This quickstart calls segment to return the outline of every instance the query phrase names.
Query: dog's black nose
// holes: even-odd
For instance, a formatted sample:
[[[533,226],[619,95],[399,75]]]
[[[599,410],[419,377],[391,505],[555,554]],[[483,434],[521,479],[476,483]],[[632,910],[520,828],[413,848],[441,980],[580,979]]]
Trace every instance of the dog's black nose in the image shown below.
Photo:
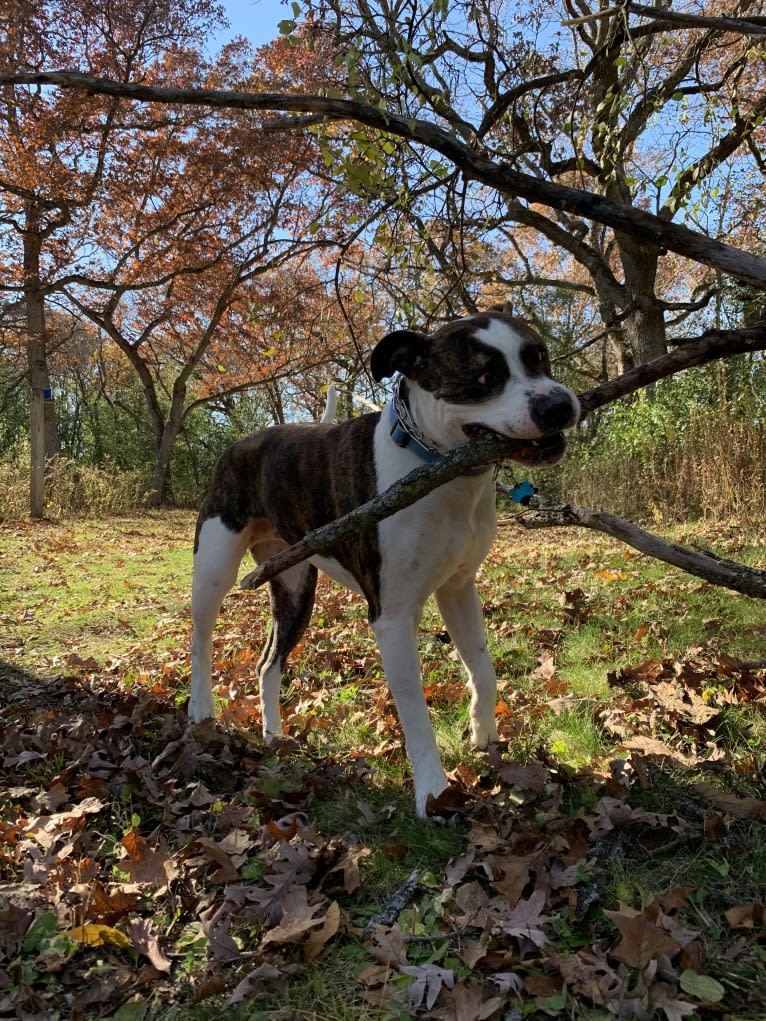
[[[535,395],[532,399],[530,405],[530,416],[537,427],[543,432],[549,432],[563,429],[573,424],[575,417],[575,409],[570,395],[565,390],[555,390],[548,393]]]

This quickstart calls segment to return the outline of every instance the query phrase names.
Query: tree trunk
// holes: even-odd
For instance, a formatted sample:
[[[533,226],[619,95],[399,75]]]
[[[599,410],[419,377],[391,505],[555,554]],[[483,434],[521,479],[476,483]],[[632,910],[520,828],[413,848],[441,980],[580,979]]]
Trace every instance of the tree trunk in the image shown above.
[[[55,417],[55,409],[47,360],[44,294],[40,274],[40,259],[42,243],[38,210],[30,203],[27,209],[24,243],[24,291],[26,310],[27,355],[30,391],[30,441],[31,447],[30,480],[30,511],[33,518],[42,518],[44,514],[44,480],[46,463],[61,451]]]
[[[617,234],[623,268],[629,312],[624,321],[624,334],[634,367],[643,365],[667,353],[666,325],[663,310],[655,294],[655,289],[659,255],[659,249],[653,245],[640,243],[622,234]]]
[[[156,447],[156,460],[150,484],[149,505],[158,509],[165,501],[167,496],[170,462],[173,448],[182,426],[184,405],[186,396],[186,387],[177,381],[174,389],[170,407]]]

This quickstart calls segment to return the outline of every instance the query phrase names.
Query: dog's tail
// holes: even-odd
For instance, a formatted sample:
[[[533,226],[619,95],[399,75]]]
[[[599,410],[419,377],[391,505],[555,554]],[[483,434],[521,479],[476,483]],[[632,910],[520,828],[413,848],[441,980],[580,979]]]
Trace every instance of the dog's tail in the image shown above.
[[[330,384],[327,391],[326,404],[320,420],[320,424],[328,424],[332,423],[335,417],[337,402],[337,390],[334,384]]]

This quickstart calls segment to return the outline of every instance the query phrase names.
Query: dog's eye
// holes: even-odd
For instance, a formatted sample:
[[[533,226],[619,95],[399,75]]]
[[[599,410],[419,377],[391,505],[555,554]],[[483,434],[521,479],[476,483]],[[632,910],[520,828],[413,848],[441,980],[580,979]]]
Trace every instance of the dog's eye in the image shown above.
[[[525,346],[521,353],[521,358],[526,371],[531,373],[546,372],[548,368],[548,354],[546,349],[542,346],[529,344]]]

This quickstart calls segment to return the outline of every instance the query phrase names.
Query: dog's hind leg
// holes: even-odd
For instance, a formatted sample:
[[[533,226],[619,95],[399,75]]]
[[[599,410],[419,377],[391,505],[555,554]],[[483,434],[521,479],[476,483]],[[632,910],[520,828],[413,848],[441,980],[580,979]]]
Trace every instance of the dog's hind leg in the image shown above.
[[[192,595],[192,609],[193,629],[191,645],[192,670],[191,693],[188,710],[189,720],[195,723],[215,716],[211,682],[212,638],[217,616],[224,598],[236,581],[239,565],[248,548],[249,538],[247,531],[237,532],[225,526],[217,516],[204,521],[199,530],[194,560]]]
[[[455,584],[446,584],[435,593],[436,601],[445,624],[467,673],[469,688],[471,694],[470,719],[472,742],[475,747],[484,748],[497,738],[495,715],[497,688],[495,669],[487,648],[481,602],[473,579]]]
[[[259,660],[258,669],[264,736],[266,740],[282,732],[279,696],[282,675],[287,657],[303,635],[309,622],[313,606],[318,574],[317,569],[309,563],[303,563],[275,577],[269,584],[272,620],[269,637]]]

